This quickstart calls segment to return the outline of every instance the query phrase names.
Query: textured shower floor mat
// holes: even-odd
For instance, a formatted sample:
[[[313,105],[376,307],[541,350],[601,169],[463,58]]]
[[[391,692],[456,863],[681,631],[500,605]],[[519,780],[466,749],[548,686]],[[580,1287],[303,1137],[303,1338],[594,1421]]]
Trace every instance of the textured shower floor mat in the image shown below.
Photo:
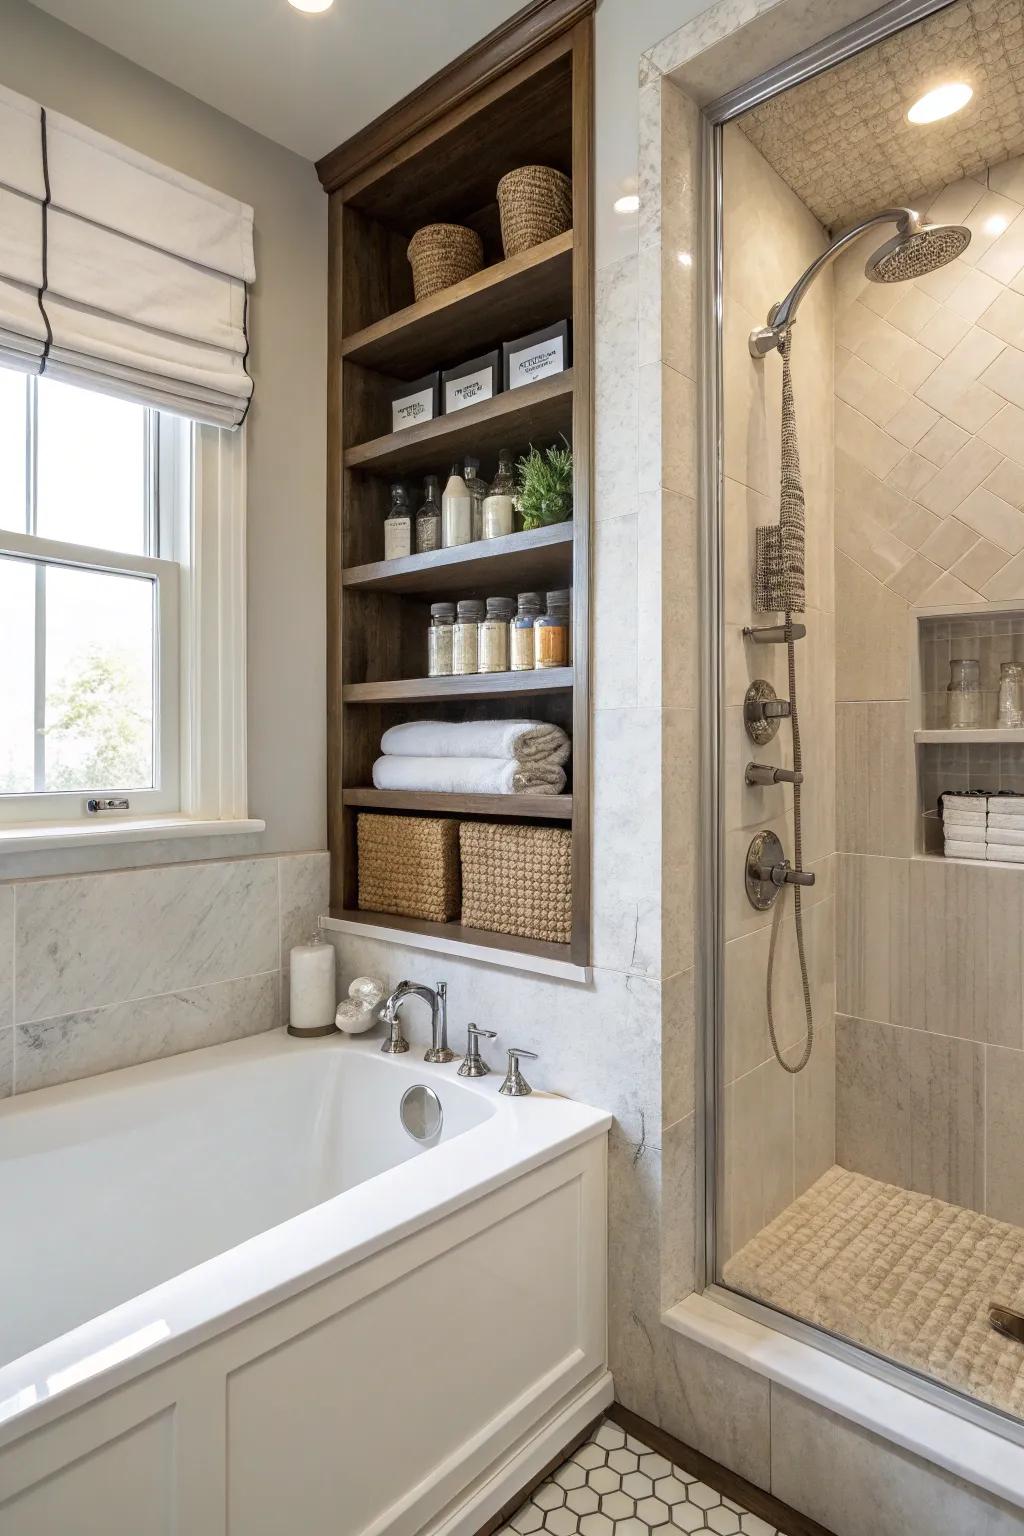
[[[973,1211],[834,1167],[733,1256],[723,1268],[726,1284],[954,1386],[991,1405],[1024,1417],[1024,1346],[997,1333],[986,1320],[992,1301],[1024,1310],[1024,1230]]]

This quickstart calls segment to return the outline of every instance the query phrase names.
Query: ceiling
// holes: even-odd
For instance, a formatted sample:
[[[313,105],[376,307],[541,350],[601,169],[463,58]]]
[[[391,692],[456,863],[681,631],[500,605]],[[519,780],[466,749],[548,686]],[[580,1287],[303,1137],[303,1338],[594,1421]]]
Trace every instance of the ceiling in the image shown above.
[[[334,148],[522,7],[523,0],[336,0],[331,10],[319,15],[301,14],[282,0],[69,0],[33,0],[39,8],[255,130],[312,160]]]
[[[838,230],[885,206],[913,204],[942,186],[1024,153],[1024,0],[960,0],[954,5],[754,109],[739,121],[747,137],[827,229]],[[975,91],[970,104],[954,116],[927,126],[907,122],[906,109],[929,89],[948,80],[966,81]]]

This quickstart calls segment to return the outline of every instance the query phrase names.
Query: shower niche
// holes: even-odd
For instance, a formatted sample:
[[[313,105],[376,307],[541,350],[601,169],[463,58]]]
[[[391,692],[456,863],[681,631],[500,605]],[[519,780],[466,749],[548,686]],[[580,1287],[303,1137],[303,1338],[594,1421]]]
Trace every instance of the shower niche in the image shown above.
[[[912,694],[912,713],[917,772],[918,824],[917,853],[943,855],[942,827],[938,809],[940,796],[946,791],[969,790],[1024,794],[1024,729],[998,725],[1000,671],[1004,662],[1024,663],[1024,603],[989,603],[977,608],[920,610],[912,617],[914,668]],[[977,662],[979,724],[965,727],[952,724],[947,689],[954,661]]]

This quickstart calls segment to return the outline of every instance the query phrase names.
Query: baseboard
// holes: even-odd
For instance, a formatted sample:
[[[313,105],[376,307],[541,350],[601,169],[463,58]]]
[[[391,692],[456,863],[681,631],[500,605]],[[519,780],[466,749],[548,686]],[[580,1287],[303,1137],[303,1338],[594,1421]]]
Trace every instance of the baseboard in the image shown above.
[[[551,1415],[467,1490],[455,1508],[451,1507],[424,1529],[420,1536],[483,1536],[497,1528],[539,1482],[564,1459],[567,1451],[581,1438],[612,1403],[614,1392],[611,1372],[605,1371],[595,1380],[591,1380],[569,1401]]]

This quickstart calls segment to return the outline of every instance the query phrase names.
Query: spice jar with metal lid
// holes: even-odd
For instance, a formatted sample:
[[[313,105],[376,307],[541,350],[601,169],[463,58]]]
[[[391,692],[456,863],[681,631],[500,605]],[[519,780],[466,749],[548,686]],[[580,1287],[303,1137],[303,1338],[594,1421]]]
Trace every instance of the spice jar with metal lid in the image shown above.
[[[484,673],[504,672],[509,670],[510,651],[510,624],[516,606],[512,599],[504,597],[491,597],[486,600],[486,615],[480,628],[479,645],[479,672]]]
[[[510,671],[533,670],[535,665],[534,644],[534,624],[542,608],[540,594],[532,592],[518,594],[517,611],[510,624]]]
[[[479,633],[485,610],[481,600],[460,600],[457,605],[457,611],[454,629],[453,675],[468,675],[477,673],[479,669]]]
[[[540,670],[567,666],[569,662],[569,590],[561,589],[547,593],[546,612],[536,619],[534,626],[535,667]]]
[[[430,606],[431,619],[428,631],[428,676],[452,676],[454,652],[454,630],[456,611],[455,603],[438,601]]]

